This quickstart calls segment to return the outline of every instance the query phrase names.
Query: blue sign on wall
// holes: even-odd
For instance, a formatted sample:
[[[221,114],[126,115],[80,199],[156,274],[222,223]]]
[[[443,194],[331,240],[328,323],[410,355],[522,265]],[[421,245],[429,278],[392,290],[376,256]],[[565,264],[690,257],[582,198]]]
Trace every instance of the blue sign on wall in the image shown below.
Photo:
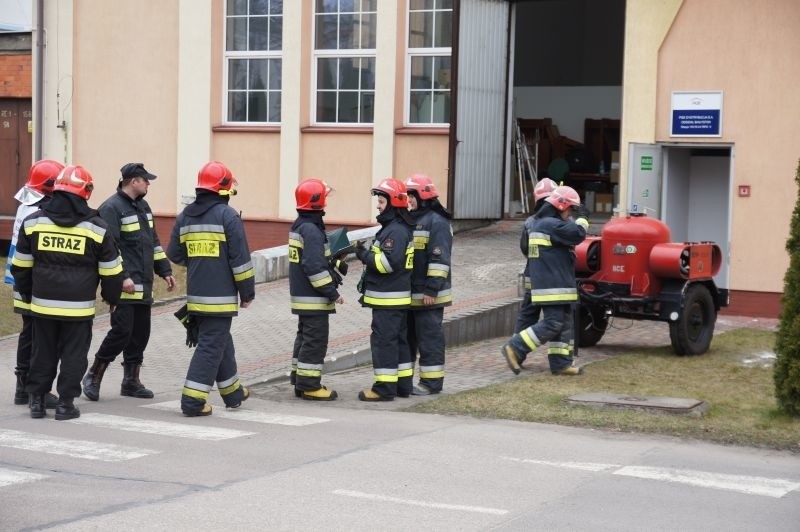
[[[722,91],[687,92],[681,91],[672,92],[670,136],[722,136]]]

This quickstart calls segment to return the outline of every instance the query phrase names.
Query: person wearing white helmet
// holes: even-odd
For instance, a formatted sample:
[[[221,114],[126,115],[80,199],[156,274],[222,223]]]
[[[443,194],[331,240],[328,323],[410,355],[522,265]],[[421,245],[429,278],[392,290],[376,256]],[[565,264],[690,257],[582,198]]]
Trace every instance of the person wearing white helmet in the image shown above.
[[[534,197],[535,201],[532,213],[526,220],[521,233],[520,244],[520,249],[524,257],[528,258],[529,247],[528,243],[529,239],[529,233],[535,218],[536,214],[544,204],[546,199],[559,185],[550,178],[546,177],[538,181],[534,189]],[[538,304],[532,304],[531,299],[531,279],[528,270],[528,264],[526,259],[526,264],[524,270],[524,293],[517,318],[514,332],[518,333],[527,328],[535,324],[539,319],[541,308]],[[522,356],[519,361],[520,365],[524,362],[525,356]]]
[[[542,307],[542,319],[511,337],[501,348],[501,352],[511,370],[516,374],[520,373],[520,360],[541,345],[548,342],[548,359],[551,372],[555,375],[580,375],[584,370],[573,365],[574,335],[573,328],[572,305],[579,301],[575,277],[575,260],[572,248],[584,240],[589,223],[580,210],[581,205],[578,193],[570,187],[561,186],[554,189],[536,214],[529,230],[528,249],[528,269],[532,282],[531,303]],[[580,212],[576,220],[571,216]]]

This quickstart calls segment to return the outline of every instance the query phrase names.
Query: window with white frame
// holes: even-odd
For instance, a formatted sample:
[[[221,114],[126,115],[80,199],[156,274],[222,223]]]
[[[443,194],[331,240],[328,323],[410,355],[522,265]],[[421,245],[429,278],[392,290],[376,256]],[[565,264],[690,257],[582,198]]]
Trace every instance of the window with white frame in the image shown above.
[[[314,70],[315,84],[313,109],[315,124],[372,124],[374,115],[375,85],[376,20],[377,0],[314,0]]]
[[[406,123],[410,125],[449,125],[451,101],[451,69],[453,0],[409,0],[408,9],[408,40],[406,69],[407,69],[406,83],[408,96],[406,102]]]
[[[279,123],[281,119],[282,39],[283,27],[283,0],[226,0],[225,53],[225,122],[254,124]]]

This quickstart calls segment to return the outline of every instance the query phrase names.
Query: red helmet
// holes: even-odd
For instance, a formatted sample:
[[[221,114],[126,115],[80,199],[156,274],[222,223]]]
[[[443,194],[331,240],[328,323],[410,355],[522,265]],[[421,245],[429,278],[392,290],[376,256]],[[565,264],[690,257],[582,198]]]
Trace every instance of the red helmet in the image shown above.
[[[559,186],[545,199],[548,202],[561,212],[571,207],[576,207],[580,206],[580,198],[578,193],[572,188],[568,186]]]
[[[556,182],[549,178],[546,177],[540,180],[539,180],[534,189],[534,195],[535,201],[539,201],[540,199],[548,197],[558,186]]]
[[[31,167],[28,175],[28,179],[25,186],[38,191],[44,194],[48,195],[52,194],[56,178],[60,172],[64,169],[64,165],[59,162],[52,160],[40,160]]]
[[[93,189],[93,178],[86,169],[81,166],[71,165],[63,168],[55,179],[54,188],[55,191],[62,191],[77,195],[86,200],[90,199]]]
[[[308,178],[299,183],[295,190],[296,208],[300,210],[322,210],[326,205],[327,196],[331,193],[332,189],[324,181],[314,178]]]
[[[217,161],[212,161],[205,164],[198,173],[198,179],[196,188],[203,189],[218,193],[220,195],[236,195],[236,190],[232,187],[238,184],[231,171],[225,164]]]
[[[407,190],[405,185],[399,180],[392,178],[385,178],[375,187],[371,189],[372,195],[381,195],[387,197],[390,205],[395,207],[408,208],[408,203]]]
[[[415,174],[405,180],[405,184],[409,193],[415,192],[420,199],[423,200],[433,199],[438,197],[438,193],[431,179],[422,174]]]

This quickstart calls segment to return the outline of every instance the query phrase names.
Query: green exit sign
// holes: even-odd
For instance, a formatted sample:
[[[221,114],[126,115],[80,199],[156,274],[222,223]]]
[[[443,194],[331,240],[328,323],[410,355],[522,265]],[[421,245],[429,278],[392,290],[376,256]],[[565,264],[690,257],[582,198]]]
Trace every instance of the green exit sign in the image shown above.
[[[640,171],[653,171],[653,156],[641,156],[640,165]]]

